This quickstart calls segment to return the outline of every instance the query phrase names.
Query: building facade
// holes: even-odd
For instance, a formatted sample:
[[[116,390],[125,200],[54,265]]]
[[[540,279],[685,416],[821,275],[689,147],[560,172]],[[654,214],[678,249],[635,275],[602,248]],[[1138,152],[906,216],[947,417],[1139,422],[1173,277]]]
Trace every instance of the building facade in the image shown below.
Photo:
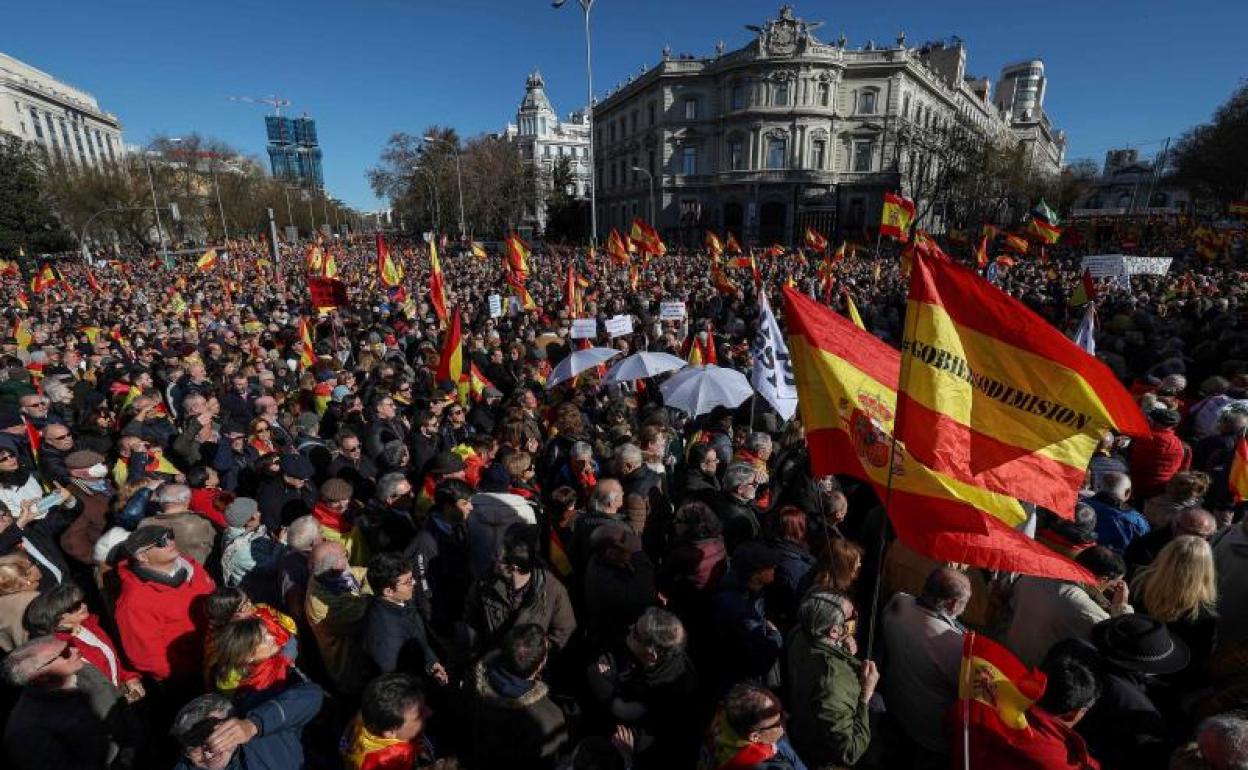
[[[595,108],[594,141],[599,229],[622,228],[654,207],[656,227],[670,240],[695,246],[706,229],[726,230],[755,243],[794,243],[807,225],[840,237],[863,233],[879,222],[882,193],[893,189],[910,195],[915,170],[928,175],[931,163],[906,137],[965,126],[988,142],[1018,142],[1025,131],[1036,145],[1031,154],[1050,159],[1038,172],[1057,173],[1064,153],[1064,137],[1036,124],[1022,128],[992,100],[989,80],[966,75],[966,49],[959,40],[908,47],[903,32],[890,48],[870,43],[851,50],[843,37],[835,43],[823,43],[814,35],[821,22],[804,22],[786,4],[776,18],[749,28],[755,39],[731,52],[721,43],[712,57],[674,55],[665,48],[660,62],[612,92]],[[923,224],[934,231],[942,229],[938,211],[931,211]],[[654,176],[653,201],[647,177],[640,168]],[[1039,109],[1028,115],[1033,124],[1044,114]]]
[[[1190,192],[1178,184],[1166,173],[1163,161],[1141,159],[1136,148],[1108,150],[1101,173],[1072,207],[1071,215],[1075,218],[1096,218],[1142,216],[1174,216],[1190,213],[1192,206]]]
[[[124,154],[121,125],[117,117],[102,110],[94,96],[82,90],[64,83],[46,73],[0,52],[0,130],[34,143],[46,151],[50,157],[82,167],[95,167],[102,164],[120,161]]]
[[[545,230],[547,220],[546,201],[550,188],[552,170],[560,157],[569,157],[570,180],[575,198],[589,198],[591,134],[589,117],[582,111],[573,112],[564,120],[560,120],[545,91],[545,82],[540,72],[534,72],[526,79],[526,93],[517,111],[516,122],[507,124],[502,136],[517,145],[523,159],[534,167],[537,182],[535,199],[526,210],[520,229],[525,234],[539,233]]]
[[[268,115],[265,119],[268,143],[267,149],[270,160],[272,176],[293,185],[318,190],[323,188],[322,153],[318,140],[315,121],[307,116],[297,118]]]

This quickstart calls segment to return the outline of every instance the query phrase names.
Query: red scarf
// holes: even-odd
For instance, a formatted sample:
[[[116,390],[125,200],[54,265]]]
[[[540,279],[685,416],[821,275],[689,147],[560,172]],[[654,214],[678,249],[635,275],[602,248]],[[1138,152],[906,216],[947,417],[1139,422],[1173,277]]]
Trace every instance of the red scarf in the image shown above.
[[[319,523],[343,535],[347,535],[351,532],[353,525],[345,516],[345,512],[341,513],[322,502],[318,502],[312,510],[312,514]]]

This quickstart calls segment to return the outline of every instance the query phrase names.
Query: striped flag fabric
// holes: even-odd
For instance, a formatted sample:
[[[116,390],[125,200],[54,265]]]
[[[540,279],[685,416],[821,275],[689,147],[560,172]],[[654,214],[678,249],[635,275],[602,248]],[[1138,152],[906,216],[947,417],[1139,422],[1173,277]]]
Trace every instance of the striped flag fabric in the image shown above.
[[[909,241],[909,230],[915,215],[915,204],[910,200],[900,195],[885,192],[883,196],[883,202],[879,235],[891,237],[903,243]]]
[[[1229,473],[1228,482],[1233,499],[1238,504],[1248,500],[1248,441],[1242,435],[1237,441]]]
[[[1062,231],[1058,226],[1039,218],[1032,218],[1028,224],[1028,232],[1038,240],[1045,244],[1056,244],[1060,239]]]
[[[968,484],[1029,502],[1071,517],[1091,456],[1105,430],[1144,436],[1149,431],[1141,410],[1110,370],[1024,305],[965,268],[919,254],[914,259],[903,340],[896,435],[922,464]]]
[[[404,277],[401,265],[393,257],[382,233],[378,232],[376,236],[377,266],[378,279],[382,287],[391,288],[399,285]]]
[[[901,354],[831,309],[794,290],[784,289],[788,344],[814,475],[845,474],[870,483],[881,501],[887,501],[889,518],[898,537],[906,546],[930,558],[999,570],[1085,581],[1091,578],[1084,569],[1013,528],[1028,518],[1016,499],[972,486],[922,465],[902,443],[892,452]],[[893,470],[891,497],[887,492],[890,465]]]
[[[448,308],[444,277],[439,258],[436,244],[430,241],[430,302],[439,321],[439,325],[444,327],[448,320]]]
[[[731,254],[739,254],[743,251],[733,232],[728,232],[726,236],[725,245],[725,252]]]
[[[463,363],[461,317],[457,308],[452,317],[450,326],[441,351],[436,369],[436,378],[439,383],[448,381],[458,385],[463,374]]]
[[[528,245],[517,234],[511,234],[505,237],[507,252],[507,262],[512,273],[517,274],[521,280],[527,279],[529,272],[528,259],[531,253]]]
[[[983,635],[968,631],[963,638],[963,648],[959,676],[958,698],[970,701],[972,709],[992,711],[1001,726],[1009,730],[1019,731],[1028,729],[1026,712],[1044,693],[1047,677],[1041,672],[1032,672],[1004,646]]]
[[[315,364],[316,358],[312,330],[307,318],[300,318],[299,329],[299,361],[301,369],[306,369],[311,367]]]
[[[819,252],[825,252],[829,245],[828,239],[812,227],[806,227],[804,235],[804,241],[806,246]]]
[[[724,246],[715,232],[708,230],[705,234],[705,245],[712,258],[719,258],[724,252]]]
[[[608,238],[606,250],[613,263],[623,265],[629,263],[629,252],[628,247],[618,231],[613,228]]]
[[[215,267],[218,261],[218,255],[215,249],[210,249],[197,260],[196,267],[197,271],[202,272],[209,272]]]

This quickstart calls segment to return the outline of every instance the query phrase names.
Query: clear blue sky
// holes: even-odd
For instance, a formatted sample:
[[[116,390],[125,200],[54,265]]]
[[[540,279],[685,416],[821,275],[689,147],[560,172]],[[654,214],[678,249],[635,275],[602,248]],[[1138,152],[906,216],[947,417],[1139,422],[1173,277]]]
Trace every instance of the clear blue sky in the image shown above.
[[[264,159],[263,107],[226,101],[226,96],[281,94],[318,121],[328,190],[355,207],[376,208],[364,175],[392,131],[418,132],[432,122],[453,125],[464,135],[499,131],[514,115],[529,70],[540,67],[557,110],[564,114],[585,102],[584,53],[580,9],[573,0],[558,12],[545,0],[216,0],[204,4],[175,0],[47,0],[6,3],[0,33],[0,50],[95,94],[103,107],[121,117],[127,143],[144,143],[157,134],[180,135],[198,130]],[[968,73],[993,76],[1007,62],[1032,56],[1044,58],[1049,82],[1045,108],[1070,139],[1069,158],[1102,158],[1106,149],[1132,144],[1151,155],[1162,139],[1206,118],[1248,72],[1242,37],[1248,28],[1248,3],[1241,0],[1053,0],[1047,3],[972,1],[849,3],[795,2],[797,16],[826,22],[817,35],[831,41],[844,31],[853,47],[871,39],[888,43],[904,28],[911,44],[957,34],[968,44]],[[742,26],[775,16],[778,0],[598,0],[593,11],[595,88],[598,94],[658,59],[666,42],[678,53],[710,54],[720,38],[732,50],[751,39]]]

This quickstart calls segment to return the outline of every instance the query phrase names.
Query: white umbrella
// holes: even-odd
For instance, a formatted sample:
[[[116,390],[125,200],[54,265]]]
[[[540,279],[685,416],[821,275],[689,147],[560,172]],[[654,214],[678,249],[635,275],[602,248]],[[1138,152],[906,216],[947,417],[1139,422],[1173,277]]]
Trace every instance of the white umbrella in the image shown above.
[[[615,348],[592,347],[587,349],[577,350],[557,364],[546,381],[546,387],[551,388],[564,381],[568,380],[593,367],[603,363],[623,352]]]
[[[643,351],[623,359],[613,365],[604,380],[605,383],[624,382],[648,378],[663,373],[680,369],[687,365],[686,361],[676,356],[662,352]]]
[[[709,412],[717,406],[734,408],[750,397],[753,391],[745,375],[735,370],[712,365],[702,366],[692,366],[677,373],[664,383],[660,389],[666,406],[676,408],[695,416]]]

